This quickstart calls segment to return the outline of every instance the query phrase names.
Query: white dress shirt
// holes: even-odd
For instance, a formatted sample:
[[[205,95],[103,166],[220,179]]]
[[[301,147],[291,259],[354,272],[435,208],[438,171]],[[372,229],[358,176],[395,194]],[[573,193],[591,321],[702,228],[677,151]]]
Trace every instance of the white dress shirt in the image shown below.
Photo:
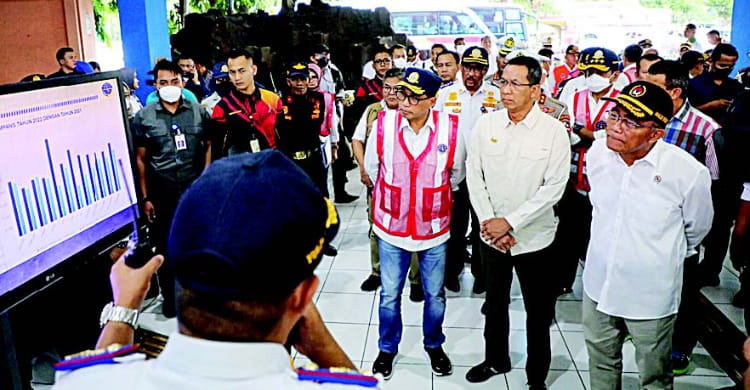
[[[158,358],[118,364],[108,364],[98,365],[58,374],[54,389],[67,390],[105,389],[110,390],[135,390],[178,389],[182,390],[267,389],[358,389],[363,388],[358,386],[334,384],[319,384],[308,381],[299,381],[291,365],[290,356],[281,344],[273,343],[264,343],[220,342],[194,338],[176,332],[171,334],[165,348]]]
[[[403,120],[399,131],[403,133],[404,143],[409,152],[414,156],[420,155],[427,146],[431,137],[435,136],[435,127],[432,121],[433,113],[431,109],[428,114],[428,120],[423,128],[417,133],[412,129],[407,120]],[[450,233],[427,240],[415,240],[410,237],[401,237],[390,235],[373,224],[372,229],[377,236],[390,244],[408,251],[415,252],[432,248],[448,240]],[[450,174],[450,180],[452,191],[457,191],[459,183],[465,179],[466,173],[465,167],[466,153],[463,139],[460,135],[456,141],[456,149],[452,168]],[[364,162],[366,172],[374,183],[378,178],[380,160],[377,150],[378,138],[374,136],[376,131],[377,121],[372,130],[370,142],[366,143],[365,157]],[[385,124],[385,131],[389,131],[389,126],[393,126],[393,122]],[[448,121],[447,115],[442,115],[440,120]],[[385,154],[391,152],[384,149]]]
[[[570,145],[567,131],[561,122],[541,112],[536,102],[525,119],[517,124],[512,123],[506,109],[480,117],[474,128],[467,159],[467,181],[471,202],[480,222],[493,218],[504,217],[512,227],[511,234],[518,243],[509,251],[513,255],[537,251],[550,245],[554,238],[558,222],[552,207],[560,200],[569,177],[570,158]]]
[[[683,278],[684,261],[690,250],[699,244],[711,227],[713,214],[710,189],[711,181],[708,170],[688,153],[659,139],[647,155],[628,166],[619,155],[606,146],[606,140],[596,140],[587,155],[588,176],[591,186],[589,197],[593,207],[590,241],[583,276],[584,291],[597,304],[597,310],[609,315],[637,320],[658,319],[677,313],[679,304]]]
[[[472,95],[465,87],[462,82],[458,81],[453,84],[441,89],[438,94],[435,109],[446,113],[458,115],[460,119],[459,124],[459,130],[464,139],[465,145],[468,145],[471,141],[471,136],[473,128],[478,118],[485,114],[495,111],[502,107],[500,96],[500,90],[495,86],[487,82],[483,82],[479,89]]]
[[[573,79],[572,79],[566,83],[564,87],[560,93],[558,100],[559,100],[567,105],[569,101],[575,93],[582,89],[586,88],[585,77],[583,76],[579,76]],[[567,109],[572,110],[570,104]]]

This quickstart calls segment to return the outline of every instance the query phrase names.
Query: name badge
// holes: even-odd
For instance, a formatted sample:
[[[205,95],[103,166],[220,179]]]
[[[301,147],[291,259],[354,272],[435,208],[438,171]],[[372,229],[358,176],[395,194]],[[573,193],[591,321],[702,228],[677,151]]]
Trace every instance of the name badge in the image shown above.
[[[175,141],[176,149],[179,151],[187,150],[187,146],[186,139],[184,134],[178,134],[176,135],[175,136]]]
[[[259,141],[256,139],[252,139],[250,142],[250,144],[251,152],[254,153],[260,152],[261,148],[260,147]]]

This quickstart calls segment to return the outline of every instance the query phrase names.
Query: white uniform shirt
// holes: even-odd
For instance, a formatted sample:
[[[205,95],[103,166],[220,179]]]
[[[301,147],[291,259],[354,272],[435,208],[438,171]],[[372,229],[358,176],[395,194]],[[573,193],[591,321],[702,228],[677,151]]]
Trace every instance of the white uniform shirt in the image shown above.
[[[106,364],[93,366],[59,374],[54,389],[65,390],[105,389],[110,390],[137,390],[176,389],[184,390],[263,389],[361,389],[359,386],[332,384],[318,384],[307,381],[299,381],[290,364],[290,356],[281,344],[269,343],[218,342],[190,337],[175,332],[170,335],[168,343],[159,357],[153,360],[132,362],[119,364]]]
[[[585,77],[579,76],[567,82],[562,90],[558,99],[559,100],[567,105],[570,99],[580,90],[586,88]],[[572,106],[568,105],[568,109],[572,111]]]
[[[400,130],[403,134],[404,143],[409,152],[414,156],[420,155],[427,146],[430,138],[435,135],[435,126],[431,119],[433,114],[432,109],[428,114],[428,120],[418,134],[411,128],[408,121],[404,119]],[[399,237],[388,234],[374,224],[372,229],[378,237],[390,244],[408,251],[415,252],[432,248],[447,241],[450,233],[427,240],[415,240],[410,237]],[[465,179],[466,174],[465,167],[466,153],[463,139],[459,136],[456,141],[456,148],[453,165],[450,174],[450,180],[452,191],[458,190],[458,184]],[[364,162],[366,172],[373,182],[377,181],[380,161],[377,151],[376,122],[371,132],[371,141],[366,143],[365,158]],[[393,126],[393,122],[385,124],[385,131],[389,131],[389,126]],[[449,121],[446,116],[442,116],[441,120]],[[389,151],[384,149],[384,153],[392,153]]]
[[[472,130],[477,120],[483,115],[497,110],[502,107],[499,89],[487,82],[483,82],[479,89],[472,95],[465,87],[462,82],[457,82],[439,90],[435,107],[436,110],[460,116],[459,131],[462,135],[466,145],[470,144],[471,138]]]
[[[596,140],[587,155],[588,178],[591,185],[590,199],[593,209],[591,236],[583,276],[584,291],[597,304],[597,310],[609,315],[637,320],[662,318],[677,312],[682,288],[684,261],[690,250],[698,245],[711,227],[713,214],[710,189],[711,181],[707,168],[686,152],[659,139],[646,156],[627,166],[618,154],[608,148],[605,140]]]
[[[376,76],[376,72],[374,68],[373,67],[374,64],[372,60],[370,60],[363,65],[362,74],[362,78],[366,80],[374,79]]]
[[[623,90],[625,86],[629,85],[631,82],[625,72],[631,69],[636,68],[636,64],[634,63],[633,63],[624,68],[620,73],[614,84],[614,87],[618,90],[622,91]],[[637,80],[632,80],[635,81]]]
[[[493,218],[504,217],[513,228],[511,234],[518,243],[509,251],[513,255],[534,252],[545,248],[551,244],[555,236],[557,221],[552,208],[561,197],[569,177],[570,158],[570,145],[567,131],[561,122],[543,113],[535,103],[525,119],[517,124],[512,123],[506,109],[482,116],[476,123],[467,155],[467,181],[471,202],[480,222]]]

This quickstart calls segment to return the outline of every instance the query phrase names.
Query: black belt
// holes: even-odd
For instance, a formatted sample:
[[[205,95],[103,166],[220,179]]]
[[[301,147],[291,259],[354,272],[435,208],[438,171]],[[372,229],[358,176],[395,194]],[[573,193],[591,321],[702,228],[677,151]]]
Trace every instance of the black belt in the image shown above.
[[[292,152],[288,155],[294,160],[303,160],[312,157],[315,153],[319,153],[320,149],[318,148],[314,148],[316,149],[305,150],[293,152]]]

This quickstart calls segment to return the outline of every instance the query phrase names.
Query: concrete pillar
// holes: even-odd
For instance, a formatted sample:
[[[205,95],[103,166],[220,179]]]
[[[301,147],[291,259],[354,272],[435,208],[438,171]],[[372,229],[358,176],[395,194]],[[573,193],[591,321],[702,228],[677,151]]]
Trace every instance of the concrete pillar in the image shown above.
[[[139,89],[135,92],[144,104],[148,95],[154,88],[149,86],[144,82],[152,76],[146,75],[153,67],[157,58],[164,57],[171,59],[170,39],[167,16],[166,1],[142,0],[118,0],[119,14],[125,66],[136,68],[140,84]]]
[[[750,53],[750,19],[748,16],[748,10],[750,10],[750,0],[734,0],[733,8],[731,38],[731,42],[737,49],[739,53],[739,58],[735,71],[750,66],[750,58],[748,58],[748,53]]]

